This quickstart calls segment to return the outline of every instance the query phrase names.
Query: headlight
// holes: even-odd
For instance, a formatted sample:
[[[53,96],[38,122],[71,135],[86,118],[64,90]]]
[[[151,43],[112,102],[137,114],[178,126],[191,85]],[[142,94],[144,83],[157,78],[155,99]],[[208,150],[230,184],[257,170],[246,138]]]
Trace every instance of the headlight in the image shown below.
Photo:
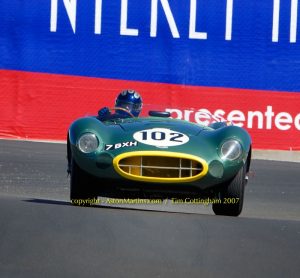
[[[95,134],[91,133],[84,133],[79,139],[77,143],[79,150],[83,152],[84,153],[89,153],[93,152],[98,148],[99,144],[99,142]]]
[[[221,158],[223,159],[230,160],[234,160],[238,159],[241,155],[242,153],[242,149],[241,144],[236,140],[232,139],[223,143],[223,144],[221,147]]]

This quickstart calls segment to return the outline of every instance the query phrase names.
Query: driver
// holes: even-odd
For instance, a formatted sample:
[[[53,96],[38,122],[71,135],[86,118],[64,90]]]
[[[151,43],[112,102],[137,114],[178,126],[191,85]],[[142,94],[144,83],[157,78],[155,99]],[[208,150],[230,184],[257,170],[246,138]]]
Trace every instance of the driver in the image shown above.
[[[98,111],[98,119],[101,121],[105,121],[107,120],[119,118],[138,117],[141,111],[142,107],[142,100],[140,94],[134,90],[132,90],[126,89],[128,90],[124,90],[117,96],[115,103],[114,111],[113,115],[108,107],[104,107]]]

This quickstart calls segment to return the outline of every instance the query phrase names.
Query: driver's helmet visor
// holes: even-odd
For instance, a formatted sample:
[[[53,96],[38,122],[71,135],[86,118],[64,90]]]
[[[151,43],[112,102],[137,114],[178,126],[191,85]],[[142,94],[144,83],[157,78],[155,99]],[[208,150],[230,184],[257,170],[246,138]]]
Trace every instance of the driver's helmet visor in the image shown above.
[[[125,102],[118,102],[116,103],[116,107],[118,107],[123,108],[131,112],[140,112],[141,108],[141,104],[139,103],[140,104],[136,104]]]

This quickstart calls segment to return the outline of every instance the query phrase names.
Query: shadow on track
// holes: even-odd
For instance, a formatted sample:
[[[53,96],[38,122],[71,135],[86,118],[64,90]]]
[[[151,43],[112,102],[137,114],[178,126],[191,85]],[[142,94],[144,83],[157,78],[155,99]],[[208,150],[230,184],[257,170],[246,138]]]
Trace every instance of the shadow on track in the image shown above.
[[[214,215],[210,215],[202,211],[197,212],[193,211],[190,212],[179,209],[180,210],[171,210],[167,208],[162,209],[161,206],[159,210],[159,208],[155,207],[155,205],[146,205],[143,207],[140,205],[134,207],[130,206],[122,205],[110,205],[106,204],[104,205],[98,204],[83,206],[79,206],[71,205],[73,204],[69,201],[56,200],[46,199],[37,198],[34,198],[30,199],[24,199],[22,200],[23,202],[39,204],[52,205],[64,206],[73,207],[75,208],[78,207],[84,210],[86,208],[110,209],[117,210],[135,211],[152,212],[158,212],[178,214],[195,214],[209,216],[216,216]]]

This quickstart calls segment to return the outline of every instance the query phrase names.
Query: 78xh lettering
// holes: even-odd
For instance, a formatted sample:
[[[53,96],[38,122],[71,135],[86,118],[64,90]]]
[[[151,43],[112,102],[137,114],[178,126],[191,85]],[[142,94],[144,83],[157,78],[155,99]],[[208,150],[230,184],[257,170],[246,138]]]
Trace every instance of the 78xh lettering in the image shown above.
[[[128,142],[124,142],[113,144],[106,144],[105,147],[105,151],[109,150],[113,150],[126,147],[131,147],[139,145],[137,141],[126,141]]]

